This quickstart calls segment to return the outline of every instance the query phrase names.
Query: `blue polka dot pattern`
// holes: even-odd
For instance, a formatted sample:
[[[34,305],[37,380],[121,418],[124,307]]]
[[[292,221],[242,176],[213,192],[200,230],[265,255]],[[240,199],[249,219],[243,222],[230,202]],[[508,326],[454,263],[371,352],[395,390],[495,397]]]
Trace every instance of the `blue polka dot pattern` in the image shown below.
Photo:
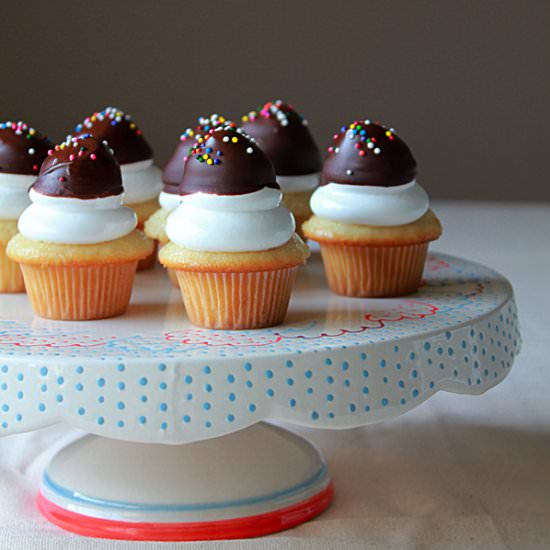
[[[462,261],[443,258],[448,266],[427,274],[428,283],[413,299],[397,299],[399,312],[393,311],[385,299],[382,313],[377,301],[357,301],[367,304],[359,319],[368,327],[342,323],[342,329],[332,330],[332,321],[318,320],[303,328],[291,326],[242,332],[250,340],[262,342],[257,345],[181,345],[165,338],[139,335],[134,338],[120,338],[87,347],[16,346],[5,344],[6,335],[15,334],[20,342],[29,337],[57,338],[56,332],[0,322],[0,433],[22,432],[61,418],[91,432],[113,437],[175,443],[226,434],[265,418],[279,418],[299,424],[322,427],[360,425],[403,414],[439,390],[480,393],[500,382],[508,374],[520,343],[515,306],[507,283],[489,270]],[[206,334],[221,340],[234,337],[223,331],[200,332],[203,343]],[[405,320],[399,320],[404,311],[410,314]]]

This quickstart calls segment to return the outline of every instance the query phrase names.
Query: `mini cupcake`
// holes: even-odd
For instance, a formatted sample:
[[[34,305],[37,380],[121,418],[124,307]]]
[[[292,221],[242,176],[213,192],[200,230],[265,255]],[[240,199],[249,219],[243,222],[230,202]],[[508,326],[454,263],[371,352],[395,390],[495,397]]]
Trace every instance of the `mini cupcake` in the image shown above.
[[[74,135],[90,134],[100,140],[105,140],[112,149],[120,167],[124,189],[124,204],[136,212],[138,219],[138,229],[143,229],[145,221],[158,209],[159,204],[158,199],[161,188],[161,170],[153,164],[153,150],[145,139],[140,128],[136,125],[131,116],[114,107],[108,107],[102,111],[95,113],[76,126]],[[152,255],[139,263],[138,270],[148,269],[154,266],[156,259],[156,250]]]
[[[159,195],[160,208],[146,221],[144,229],[147,236],[157,241],[162,248],[169,240],[165,230],[167,216],[180,204],[179,185],[182,180],[184,171],[184,165],[191,148],[197,140],[201,139],[211,130],[227,122],[223,116],[215,114],[208,117],[199,117],[198,124],[195,128],[188,128],[180,137],[179,143],[172,156],[164,167],[162,174],[163,189]],[[176,274],[168,268],[168,273],[174,287],[178,286]]]
[[[0,293],[9,293],[24,292],[25,288],[22,274],[18,265],[9,260],[6,254],[6,248],[9,241],[17,232],[17,221],[20,215],[30,203],[28,196],[28,189],[35,180],[42,162],[53,145],[47,138],[23,122],[13,122],[9,121],[0,123]]]
[[[210,132],[200,143],[196,143],[188,158],[179,191],[182,196],[180,205],[167,219],[166,232],[171,242],[161,249],[159,257],[162,264],[176,271],[187,313],[194,324],[207,328],[226,329],[250,329],[276,325],[284,320],[298,266],[304,264],[309,254],[308,248],[296,234],[294,220],[291,214],[281,203],[282,196],[270,161],[257,145],[241,130],[232,125],[226,125]]]
[[[91,136],[81,136],[56,146],[43,163],[38,178],[30,189],[29,195],[32,204],[21,214],[18,225],[19,233],[8,242],[7,256],[21,267],[27,292],[35,313],[46,318],[62,320],[89,320],[115,316],[123,313],[128,305],[138,261],[148,256],[153,248],[153,242],[136,229],[137,219],[135,212],[123,206],[123,188],[119,165],[108,147]]]
[[[297,232],[303,237],[302,225],[311,216],[310,203],[311,194],[319,184],[319,176],[322,165],[320,152],[309,130],[307,121],[289,105],[279,100],[266,104],[257,111],[253,111],[242,117],[242,129],[253,137],[272,162],[276,173],[277,181],[283,193],[283,202],[294,215],[296,222]]]
[[[312,196],[311,205],[314,215],[304,226],[304,232],[307,237],[319,243],[330,288],[337,294],[360,297],[384,297],[404,295],[416,291],[420,285],[429,242],[438,239],[442,231],[439,221],[430,209],[428,196],[416,180],[416,163],[408,147],[392,130],[364,119],[353,123],[336,134],[322,172],[321,185]]]

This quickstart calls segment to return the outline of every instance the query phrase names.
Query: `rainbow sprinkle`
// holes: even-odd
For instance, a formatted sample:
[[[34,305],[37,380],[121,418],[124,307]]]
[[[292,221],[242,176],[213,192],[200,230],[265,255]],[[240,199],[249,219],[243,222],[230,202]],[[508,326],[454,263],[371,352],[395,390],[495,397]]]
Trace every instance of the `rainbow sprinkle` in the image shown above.
[[[91,130],[96,122],[107,120],[109,120],[112,126],[125,122],[128,123],[130,129],[135,131],[136,135],[140,135],[143,133],[132,119],[132,116],[115,107],[109,106],[104,109],[104,110],[96,112],[92,115],[88,117],[74,128],[76,132],[80,132],[86,129]]]
[[[266,119],[273,118],[277,120],[281,126],[285,127],[289,125],[291,121],[289,115],[296,115],[304,126],[308,125],[307,121],[304,117],[297,113],[291,105],[283,103],[283,100],[277,99],[279,100],[267,102],[263,107],[259,107],[256,111],[252,111],[242,117],[242,122],[246,123],[247,122],[253,121],[261,117]]]
[[[340,130],[340,132],[333,135],[333,139],[336,143],[344,134],[347,139],[356,140],[355,147],[359,156],[363,157],[370,152],[375,155],[380,155],[383,151],[383,144],[378,141],[374,136],[369,137],[369,127],[372,123],[369,119],[355,121],[346,127],[344,125]],[[395,140],[395,130],[391,128],[386,130],[384,136],[390,141]],[[341,151],[338,145],[328,146],[328,152],[332,154],[337,154]],[[384,128],[382,125],[377,124],[377,126]]]

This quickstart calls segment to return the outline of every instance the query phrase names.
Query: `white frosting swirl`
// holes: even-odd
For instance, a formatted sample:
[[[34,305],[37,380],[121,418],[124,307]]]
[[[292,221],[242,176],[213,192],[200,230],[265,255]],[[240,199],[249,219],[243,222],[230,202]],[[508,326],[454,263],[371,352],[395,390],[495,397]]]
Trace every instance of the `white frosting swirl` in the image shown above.
[[[312,190],[319,186],[320,174],[319,172],[310,174],[293,176],[285,176],[277,175],[277,181],[283,193],[302,192]]]
[[[18,226],[20,233],[28,239],[67,244],[95,244],[114,240],[124,236],[133,231],[137,224],[137,215],[129,208],[122,206],[123,194],[108,197],[91,199],[81,199],[43,195],[31,189],[29,194],[32,204],[24,211],[19,219]]]
[[[180,205],[167,219],[166,232],[171,241],[184,247],[203,251],[230,252],[258,251],[278,247],[288,242],[295,230],[294,216],[281,204],[282,193],[276,189],[265,187],[258,191],[241,195],[220,195],[197,193],[182,196]]]
[[[120,165],[124,191],[124,204],[132,204],[146,202],[158,196],[162,188],[161,177],[162,172],[159,168],[153,165],[153,159],[146,160]]]
[[[159,196],[159,201],[161,208],[168,211],[172,211],[179,206],[181,201],[181,197],[179,194],[167,193],[164,191],[162,191]]]
[[[28,190],[35,180],[36,176],[32,175],[5,173],[0,173],[0,220],[17,220],[21,214],[30,203],[28,194]]]
[[[414,180],[405,184],[392,187],[366,186],[330,183],[317,189],[313,194],[311,200],[311,208],[315,215],[325,218],[346,223],[379,226],[387,226],[404,225],[420,219],[427,211],[429,207],[429,198],[423,188]]]

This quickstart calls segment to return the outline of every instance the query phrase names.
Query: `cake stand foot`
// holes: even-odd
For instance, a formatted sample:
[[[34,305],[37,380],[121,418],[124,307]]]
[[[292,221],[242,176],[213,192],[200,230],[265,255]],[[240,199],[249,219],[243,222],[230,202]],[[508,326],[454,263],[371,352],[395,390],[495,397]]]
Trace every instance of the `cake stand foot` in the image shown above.
[[[51,522],[67,530],[86,536],[131,540],[190,541],[254,537],[287,529],[310,519],[322,512],[331,502],[333,490],[325,462],[319,453],[309,442],[290,432],[268,424],[261,423],[227,436],[178,446],[127,442],[93,436],[87,436],[63,448],[53,459],[45,471],[38,499],[38,506],[42,514]]]

